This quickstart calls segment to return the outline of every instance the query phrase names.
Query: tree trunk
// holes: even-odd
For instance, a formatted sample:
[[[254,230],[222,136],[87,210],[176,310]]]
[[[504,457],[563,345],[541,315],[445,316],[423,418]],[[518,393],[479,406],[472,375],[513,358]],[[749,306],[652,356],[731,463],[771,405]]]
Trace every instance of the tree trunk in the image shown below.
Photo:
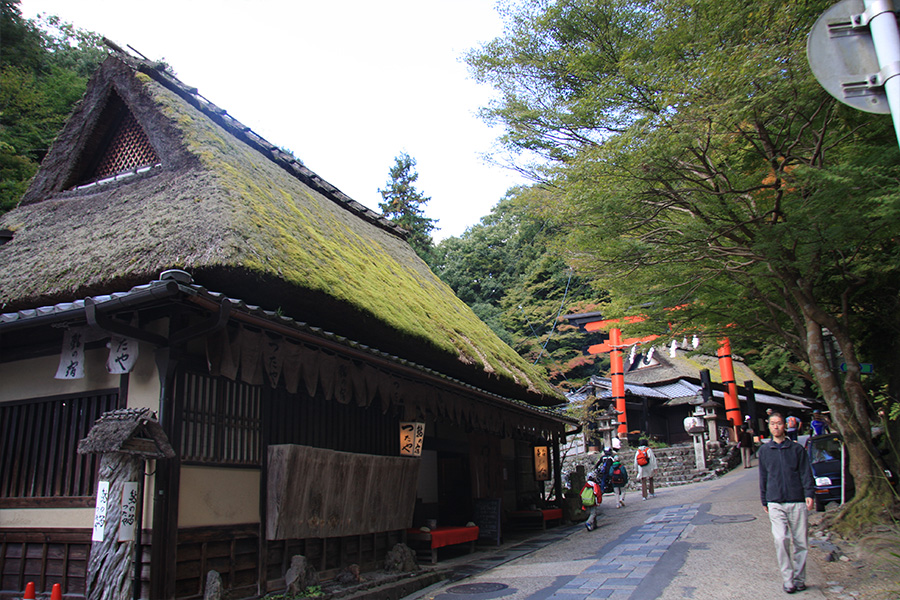
[[[876,520],[876,514],[886,510],[893,502],[892,491],[886,479],[879,454],[873,445],[865,392],[859,381],[859,368],[854,346],[844,332],[832,330],[848,366],[848,372],[844,387],[846,397],[842,394],[838,380],[830,366],[825,352],[822,325],[810,318],[804,310],[806,326],[807,353],[810,365],[832,415],[834,423],[843,437],[851,474],[855,484],[855,497],[846,505],[833,526],[839,533],[848,534],[860,531],[862,527]],[[851,374],[855,366],[855,376]]]
[[[109,496],[103,540],[92,542],[88,571],[86,600],[126,600],[133,597],[133,567],[134,545],[140,538],[140,532],[135,533],[136,541],[118,542],[121,514],[121,503],[123,487],[126,482],[137,482],[143,475],[143,459],[131,455],[116,453],[102,454],[99,472],[99,481],[109,481]]]

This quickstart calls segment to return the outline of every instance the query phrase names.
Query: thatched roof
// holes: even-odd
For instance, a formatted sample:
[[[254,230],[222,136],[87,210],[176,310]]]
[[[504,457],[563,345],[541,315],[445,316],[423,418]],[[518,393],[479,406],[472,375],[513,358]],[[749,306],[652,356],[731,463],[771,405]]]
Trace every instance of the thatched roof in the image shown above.
[[[690,353],[680,349],[676,350],[674,357],[670,356],[668,348],[660,347],[654,354],[654,358],[659,364],[654,366],[629,370],[625,375],[625,381],[629,383],[650,385],[676,381],[681,378],[699,380],[701,370],[707,368],[710,372],[710,379],[712,383],[721,384],[722,380],[719,364],[717,357],[707,355]],[[742,387],[746,381],[752,381],[755,391],[778,392],[775,388],[760,377],[738,358],[732,360],[736,384]]]
[[[132,56],[111,56],[93,77],[87,92],[54,144],[18,208],[0,217],[0,228],[14,231],[12,240],[0,246],[0,311],[4,312],[124,290],[154,279],[163,269],[178,268],[189,271],[197,283],[422,364],[489,390],[541,404],[557,403],[560,397],[541,375],[496,336],[429,269],[402,237],[403,232],[352,200],[169,75]],[[126,177],[81,187],[90,162],[112,127],[109,107],[117,103],[126,108],[143,131],[160,163]]]
[[[83,454],[119,453],[137,455],[148,459],[171,458],[176,456],[166,434],[150,409],[122,409],[106,412],[97,420],[85,438],[79,441],[77,452]]]

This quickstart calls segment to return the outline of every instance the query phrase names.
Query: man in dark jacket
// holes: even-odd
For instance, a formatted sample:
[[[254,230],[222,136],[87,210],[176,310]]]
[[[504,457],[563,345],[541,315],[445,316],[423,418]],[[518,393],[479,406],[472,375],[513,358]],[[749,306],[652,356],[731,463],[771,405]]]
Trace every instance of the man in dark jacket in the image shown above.
[[[758,453],[760,494],[762,503],[769,516],[776,549],[776,555],[783,578],[783,590],[789,594],[806,589],[806,564],[808,549],[807,527],[808,523],[808,513],[814,506],[814,481],[807,454],[803,447],[786,436],[784,416],[774,411],[769,417],[768,424],[773,438],[759,449]],[[793,541],[793,553],[790,547]]]

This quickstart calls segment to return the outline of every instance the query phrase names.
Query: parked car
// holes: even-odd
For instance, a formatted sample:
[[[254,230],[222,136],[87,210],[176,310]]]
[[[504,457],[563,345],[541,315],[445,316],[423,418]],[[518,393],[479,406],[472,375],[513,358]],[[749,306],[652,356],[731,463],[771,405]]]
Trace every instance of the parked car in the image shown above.
[[[830,433],[817,436],[809,436],[805,443],[805,447],[809,455],[815,483],[815,505],[817,511],[824,511],[826,504],[830,502],[841,502],[841,483],[846,480],[846,488],[844,492],[844,501],[852,498],[854,491],[852,478],[849,474],[848,465],[844,462],[842,474],[842,461],[843,443],[840,435],[836,433]]]

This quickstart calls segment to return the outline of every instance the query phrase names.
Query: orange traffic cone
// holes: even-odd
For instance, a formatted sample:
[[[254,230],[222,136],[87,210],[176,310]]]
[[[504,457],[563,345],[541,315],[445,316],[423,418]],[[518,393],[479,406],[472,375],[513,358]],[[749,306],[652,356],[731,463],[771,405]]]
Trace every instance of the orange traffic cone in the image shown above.
[[[61,585],[58,583],[54,583],[52,589],[50,599],[53,600],[62,600],[62,596]]]
[[[25,590],[23,600],[35,600],[35,586],[34,582],[27,582]]]

